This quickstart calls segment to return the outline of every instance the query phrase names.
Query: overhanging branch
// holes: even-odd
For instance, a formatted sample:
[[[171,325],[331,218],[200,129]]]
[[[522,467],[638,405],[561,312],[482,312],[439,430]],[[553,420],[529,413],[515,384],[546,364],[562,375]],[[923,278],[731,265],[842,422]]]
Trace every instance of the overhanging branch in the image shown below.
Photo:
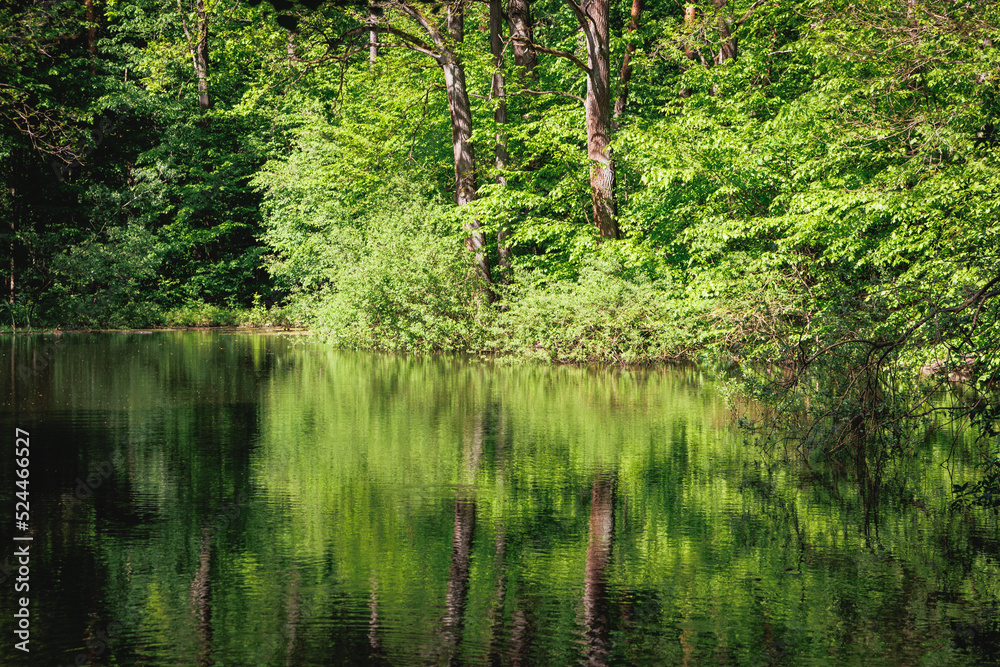
[[[517,93],[523,93],[537,96],[550,94],[565,97],[576,100],[582,104],[584,103],[584,99],[571,93],[567,93],[562,91],[550,90],[541,91],[525,89],[520,89]]]
[[[735,21],[734,27],[738,27],[740,26],[751,17],[752,14],[761,6],[770,1],[768,0],[756,0],[748,9],[746,13],[739,20]]]
[[[567,59],[586,72],[590,74],[590,68],[576,56],[570,52],[553,49],[548,48],[526,40],[516,40],[516,43],[529,46],[538,52],[553,55]]]

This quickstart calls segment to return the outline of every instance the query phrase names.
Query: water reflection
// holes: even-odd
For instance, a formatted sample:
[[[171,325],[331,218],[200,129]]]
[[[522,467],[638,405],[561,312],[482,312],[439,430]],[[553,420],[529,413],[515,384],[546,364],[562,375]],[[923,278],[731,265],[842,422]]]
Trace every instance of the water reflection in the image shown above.
[[[212,647],[211,612],[211,589],[210,572],[211,550],[211,528],[203,527],[201,536],[197,571],[191,585],[190,599],[198,643],[198,665],[205,666],[213,664],[211,659]]]
[[[410,359],[341,353],[285,338],[200,333],[66,334],[59,340],[18,335],[2,341],[4,426],[26,428],[45,455],[32,459],[32,525],[38,538],[32,664],[71,664],[100,630],[120,621],[122,630],[101,655],[87,647],[84,658],[95,664],[306,665],[355,664],[739,664],[987,662],[996,656],[1000,599],[997,526],[992,516],[949,514],[950,486],[975,473],[959,444],[949,472],[942,464],[952,443],[924,442],[907,501],[882,505],[877,540],[864,534],[864,500],[845,487],[836,495],[783,466],[769,469],[726,427],[728,416],[708,377],[693,368],[641,372],[566,368],[493,368],[452,358]],[[2,647],[0,664],[19,664],[11,646]]]
[[[485,416],[478,411],[474,416],[471,424],[465,431],[462,443],[462,465],[459,484],[454,505],[454,527],[447,593],[445,604],[446,613],[441,623],[442,644],[436,662],[440,664],[455,664],[458,647],[461,641],[468,594],[473,542],[476,520],[475,481],[482,465],[485,435]]]
[[[369,657],[369,661],[373,663],[381,663],[384,657],[382,652],[381,645],[379,638],[378,594],[378,579],[372,576],[371,583],[371,589],[369,603],[370,614],[368,637],[370,650]]]
[[[300,587],[301,583],[298,570],[294,565],[289,580],[290,584],[287,597],[285,629],[287,638],[285,652],[286,656],[284,664],[288,667],[297,664],[296,658],[299,654],[298,648],[299,628],[302,617],[301,608],[302,604]]]
[[[592,488],[584,592],[584,621],[587,643],[586,664],[604,666],[608,664],[610,655],[610,602],[608,596],[608,570],[614,538],[614,519],[616,480],[613,474],[597,472],[594,477]]]

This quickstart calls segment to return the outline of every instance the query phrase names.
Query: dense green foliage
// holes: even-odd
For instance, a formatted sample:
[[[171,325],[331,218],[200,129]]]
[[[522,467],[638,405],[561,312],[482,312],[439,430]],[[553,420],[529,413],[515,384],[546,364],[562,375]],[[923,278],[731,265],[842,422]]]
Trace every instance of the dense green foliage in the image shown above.
[[[214,106],[203,115],[187,93],[192,90],[182,17],[175,5],[154,2],[97,4],[95,55],[88,54],[85,9],[82,4],[36,2],[5,11],[4,39],[26,54],[23,61],[6,61],[20,77],[32,79],[31,85],[11,82],[20,108],[9,102],[2,109],[9,156],[5,192],[10,193],[10,216],[3,248],[5,266],[13,268],[11,300],[20,326],[28,321],[69,326],[140,326],[159,323],[174,308],[203,304],[232,308],[252,306],[254,293],[268,293],[270,284],[261,262],[259,195],[249,186],[250,177],[279,146],[281,133],[272,120],[275,112],[260,102],[281,68],[258,46],[282,39],[284,33],[251,10],[226,11],[214,25],[213,80]],[[22,40],[25,17],[34,17],[41,27],[36,41]],[[58,73],[61,81],[44,81]]]
[[[0,255],[9,272],[11,321],[87,327],[276,320],[264,307],[285,303],[283,314],[345,346],[396,351],[455,351],[560,361],[657,362],[714,350],[740,365],[742,390],[778,408],[752,425],[772,445],[773,427],[795,427],[797,446],[857,475],[876,496],[887,461],[912,451],[914,434],[938,411],[971,421],[988,436],[1000,411],[989,392],[1000,366],[998,112],[1000,9],[988,2],[751,2],[647,3],[629,28],[630,2],[610,3],[611,102],[622,111],[600,131],[611,133],[619,239],[593,226],[588,87],[580,23],[572,1],[538,0],[530,5],[538,66],[517,66],[509,25],[502,26],[504,98],[491,91],[497,62],[490,50],[490,18],[485,5],[390,2],[373,18],[363,5],[144,1],[84,5],[33,0],[3,10],[0,100],[4,227]],[[969,386],[960,400],[931,398],[938,387],[956,379]],[[457,103],[453,63],[461,64],[468,109]],[[484,246],[479,271],[468,249],[480,233]],[[465,33],[444,31],[463,6]],[[472,202],[446,203],[472,181]],[[459,148],[475,158],[472,171],[460,171]],[[380,34],[377,55],[370,62],[369,27]]]

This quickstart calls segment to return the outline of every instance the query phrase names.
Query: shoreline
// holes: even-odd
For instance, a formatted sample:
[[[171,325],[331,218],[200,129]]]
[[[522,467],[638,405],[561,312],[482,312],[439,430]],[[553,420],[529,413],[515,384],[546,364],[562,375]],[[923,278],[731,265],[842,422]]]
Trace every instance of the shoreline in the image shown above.
[[[309,329],[277,326],[252,327],[231,325],[229,326],[200,326],[178,327],[150,327],[130,329],[69,328],[65,329],[59,327],[44,329],[6,329],[0,330],[0,335],[28,334],[59,335],[67,333],[113,333],[138,335],[159,332],[182,331],[213,331],[229,333],[243,332],[248,333],[283,333],[301,335],[314,333]]]

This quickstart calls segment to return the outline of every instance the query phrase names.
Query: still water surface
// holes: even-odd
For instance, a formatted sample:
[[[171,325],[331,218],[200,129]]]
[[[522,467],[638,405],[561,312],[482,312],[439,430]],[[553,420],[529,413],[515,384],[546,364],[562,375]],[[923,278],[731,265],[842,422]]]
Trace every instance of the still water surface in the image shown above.
[[[961,443],[927,442],[906,497],[883,506],[879,525],[864,532],[850,489],[831,490],[786,467],[768,468],[733,428],[714,379],[694,368],[648,371],[496,366],[450,358],[409,359],[332,351],[295,337],[201,332],[2,337],[3,508],[12,513],[14,427],[30,431],[31,656],[12,648],[13,574],[0,586],[6,623],[0,665],[27,665],[648,664],[655,665],[996,664],[1000,642],[997,520],[947,512],[951,485],[975,473]]]

